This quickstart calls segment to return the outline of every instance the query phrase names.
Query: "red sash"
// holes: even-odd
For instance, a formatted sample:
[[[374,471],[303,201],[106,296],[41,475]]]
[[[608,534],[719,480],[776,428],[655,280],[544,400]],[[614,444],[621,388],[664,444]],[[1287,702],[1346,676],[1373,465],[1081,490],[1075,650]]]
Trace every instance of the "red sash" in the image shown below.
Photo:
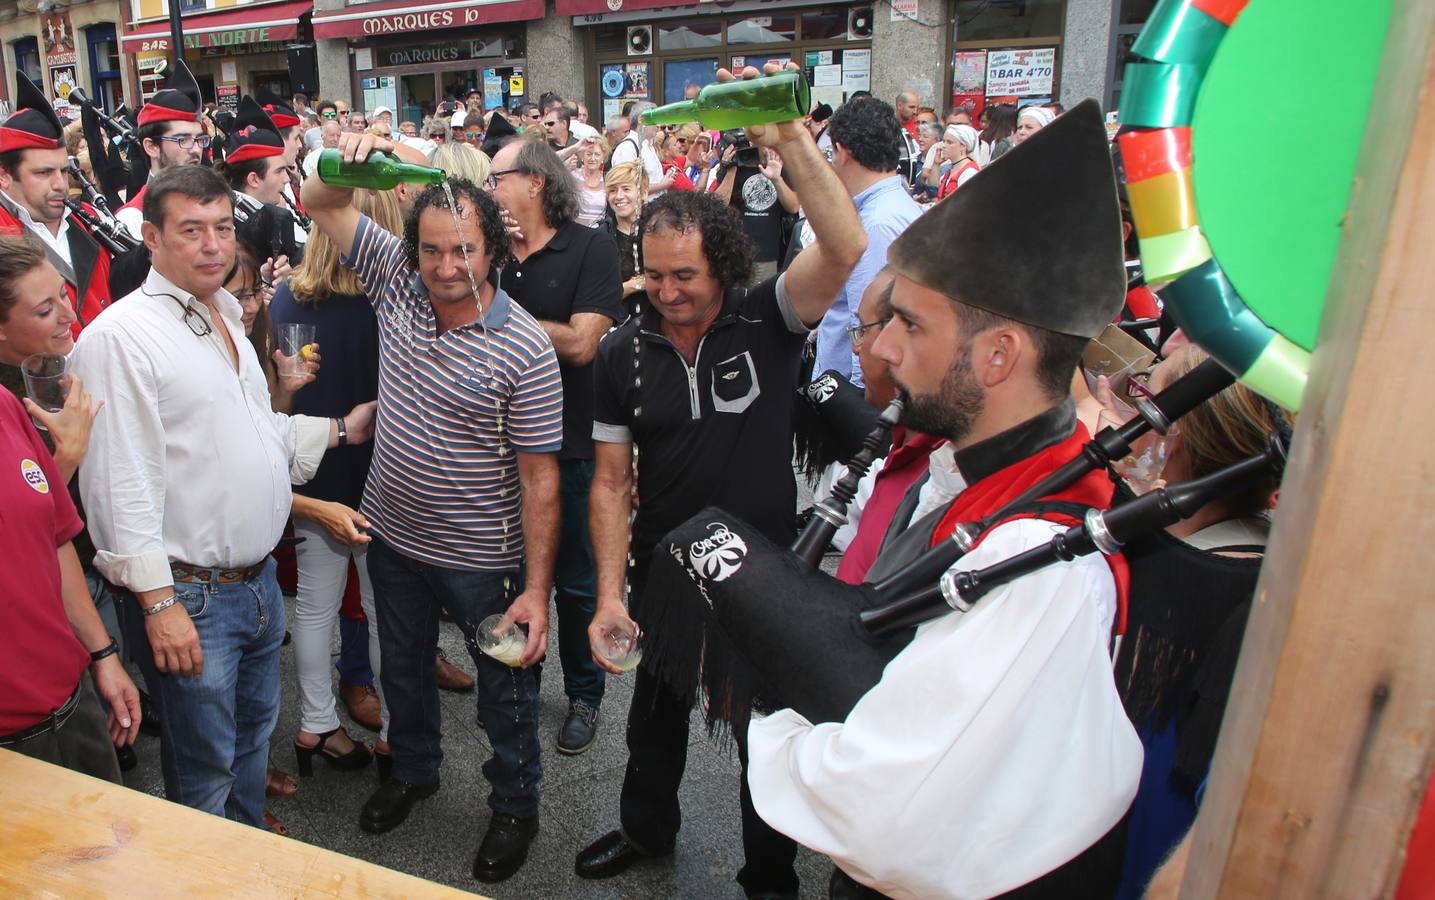
[[[958,524],[978,521],[997,512],[1049,474],[1079,455],[1089,436],[1084,426],[1078,422],[1074,434],[1063,441],[996,472],[967,487],[954,499],[933,532],[932,547],[950,537]],[[1114,485],[1104,469],[1096,469],[1064,491],[1045,496],[1042,500],[1069,502],[1099,509],[1109,509],[1114,493]],[[1116,585],[1118,608],[1113,631],[1117,635],[1125,633],[1129,585],[1129,568],[1122,554],[1105,557]],[[1002,518],[992,525],[1025,518],[1039,518],[1070,526],[1080,524],[1079,519],[1057,512],[1024,511]],[[976,547],[992,529],[988,528],[977,538]]]

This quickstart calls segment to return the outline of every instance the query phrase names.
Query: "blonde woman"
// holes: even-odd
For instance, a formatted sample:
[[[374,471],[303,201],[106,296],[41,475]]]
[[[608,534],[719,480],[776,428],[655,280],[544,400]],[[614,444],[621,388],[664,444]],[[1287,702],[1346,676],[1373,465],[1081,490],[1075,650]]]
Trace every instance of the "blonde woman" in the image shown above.
[[[449,175],[466,179],[481,187],[487,179],[491,169],[491,161],[487,155],[477,148],[469,144],[457,142],[451,142],[438,146],[431,161],[432,165],[443,170]]]
[[[368,747],[351,739],[340,723],[331,684],[330,646],[352,559],[358,575],[362,605],[368,620],[368,655],[374,682],[369,686],[340,684],[351,711],[377,687],[380,663],[377,623],[365,560],[367,520],[358,512],[372,453],[372,443],[331,449],[312,480],[294,491],[295,536],[302,539],[295,549],[298,563],[297,603],[291,627],[301,702],[301,724],[294,743],[300,776],[311,775],[315,755],[339,770],[351,770],[366,767],[371,755]],[[303,261],[277,291],[269,307],[276,328],[288,323],[312,324],[327,359],[316,379],[294,395],[294,412],[339,419],[357,403],[376,399],[378,391],[378,332],[373,306],[351,270],[340,265],[340,249],[317,228],[309,240]],[[402,217],[393,193],[360,190],[354,193],[354,205],[379,226],[401,235]],[[381,775],[386,752],[387,712],[380,695],[379,716]]]
[[[625,307],[638,312],[645,292],[645,282],[641,262],[641,251],[638,223],[648,192],[649,182],[646,170],[641,160],[616,165],[609,171],[605,179],[608,207],[605,223],[618,246]]]
[[[610,148],[603,137],[581,140],[578,155],[580,167],[574,174],[578,190],[579,206],[578,222],[588,227],[597,227],[602,223],[607,205],[607,195],[604,170]]]

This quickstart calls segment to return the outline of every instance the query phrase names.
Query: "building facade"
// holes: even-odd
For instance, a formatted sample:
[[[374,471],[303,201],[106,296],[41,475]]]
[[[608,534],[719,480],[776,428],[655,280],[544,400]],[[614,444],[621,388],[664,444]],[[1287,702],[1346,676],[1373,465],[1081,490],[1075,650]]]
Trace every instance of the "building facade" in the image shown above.
[[[944,112],[958,105],[1100,98],[1109,110],[1118,103],[1124,57],[1156,0],[913,0],[826,2],[820,0],[445,0],[181,0],[185,56],[209,102],[226,106],[259,88],[347,99],[356,109],[393,108],[397,119],[418,120],[444,102],[480,90],[486,107],[515,105],[548,90],[588,102],[591,123],[616,114],[631,100],[673,101],[691,84],[706,84],[717,68],[793,60],[804,68],[816,98],[834,105],[860,89],[889,100],[902,90],[915,90],[922,104]],[[3,96],[12,94],[11,79],[17,68],[60,100],[75,83],[106,107],[145,100],[160,84],[154,70],[171,52],[166,0],[0,0],[0,42],[4,55]]]

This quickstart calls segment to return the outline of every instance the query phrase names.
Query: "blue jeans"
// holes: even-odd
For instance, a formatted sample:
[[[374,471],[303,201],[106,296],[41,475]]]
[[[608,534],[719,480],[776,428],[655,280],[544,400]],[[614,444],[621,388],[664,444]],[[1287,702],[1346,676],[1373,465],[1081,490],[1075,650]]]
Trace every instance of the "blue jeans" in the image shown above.
[[[604,673],[593,660],[587,630],[593,619],[596,604],[595,571],[589,530],[589,497],[594,469],[594,461],[574,459],[560,461],[560,504],[562,521],[559,546],[555,562],[556,609],[559,652],[566,695],[572,700],[581,700],[596,710],[601,702],[605,686]]]
[[[367,621],[351,619],[339,616],[339,628],[341,640],[341,651],[335,663],[341,684],[360,686],[372,685],[373,675],[368,656],[369,638]]]
[[[176,592],[198,634],[203,655],[203,673],[197,677],[157,673],[148,645],[134,650],[161,714],[162,732],[161,759],[167,799],[255,827],[263,827],[269,739],[278,719],[280,691],[280,650],[285,630],[285,608],[275,574],[276,564],[270,558],[258,578],[242,583],[175,584]],[[134,596],[126,592],[127,614],[142,617]]]
[[[460,628],[476,668],[477,705],[494,752],[482,768],[491,788],[487,803],[495,811],[525,818],[537,815],[542,771],[538,739],[538,666],[522,669],[507,667],[477,650],[475,627],[487,616],[504,611],[522,589],[523,570],[495,571],[457,570],[425,563],[399,553],[375,534],[368,550],[369,574],[374,591],[381,653],[380,680],[390,711],[388,738],[397,779],[414,784],[437,783],[443,756],[441,746],[441,718],[435,656],[438,640],[440,607],[446,608]]]

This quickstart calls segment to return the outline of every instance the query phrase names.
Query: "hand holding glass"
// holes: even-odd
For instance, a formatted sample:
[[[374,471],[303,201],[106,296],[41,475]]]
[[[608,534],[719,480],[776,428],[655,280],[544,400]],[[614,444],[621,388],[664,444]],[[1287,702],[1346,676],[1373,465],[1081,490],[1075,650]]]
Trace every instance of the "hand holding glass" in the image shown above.
[[[36,354],[26,358],[21,365],[27,396],[37,405],[48,412],[58,412],[62,410],[69,389],[68,360],[64,356],[45,354]]]
[[[278,374],[282,376],[299,376],[307,373],[306,362],[308,356],[313,353],[316,333],[314,324],[296,323],[284,323],[278,326],[278,348],[283,357]]]
[[[622,671],[628,671],[636,667],[642,659],[641,640],[641,631],[631,619],[615,623],[602,633],[598,649],[604,658],[616,668]]]
[[[482,620],[477,629],[476,640],[480,650],[487,655],[502,663],[511,667],[519,667],[527,641],[527,629],[525,625],[515,623],[504,614],[493,614]]]

